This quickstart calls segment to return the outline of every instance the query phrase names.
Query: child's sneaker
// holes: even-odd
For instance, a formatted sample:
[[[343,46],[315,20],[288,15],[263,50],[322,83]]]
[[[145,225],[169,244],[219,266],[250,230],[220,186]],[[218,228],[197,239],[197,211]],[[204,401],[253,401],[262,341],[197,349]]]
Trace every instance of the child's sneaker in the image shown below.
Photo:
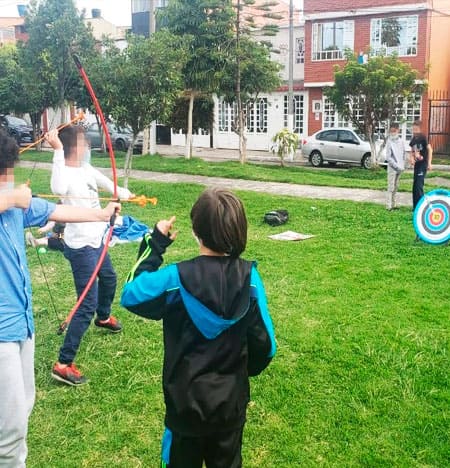
[[[57,380],[66,384],[74,386],[78,386],[87,383],[86,377],[82,375],[78,368],[72,362],[70,365],[64,366],[57,362],[53,367],[52,372],[52,377]]]
[[[101,320],[97,318],[94,322],[97,327],[104,328],[112,332],[113,333],[117,333],[121,332],[122,328],[122,324],[115,317],[111,315],[108,319],[104,320]]]

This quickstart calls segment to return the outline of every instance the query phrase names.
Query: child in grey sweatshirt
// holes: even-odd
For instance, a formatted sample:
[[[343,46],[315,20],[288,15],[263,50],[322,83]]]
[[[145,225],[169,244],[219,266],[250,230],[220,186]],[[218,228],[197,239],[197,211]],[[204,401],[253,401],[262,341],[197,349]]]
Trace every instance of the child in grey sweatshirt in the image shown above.
[[[388,165],[387,170],[388,185],[387,192],[386,209],[391,210],[396,209],[396,195],[401,174],[405,169],[406,149],[403,141],[399,135],[399,123],[391,123],[389,131],[389,136],[386,145],[386,157]]]

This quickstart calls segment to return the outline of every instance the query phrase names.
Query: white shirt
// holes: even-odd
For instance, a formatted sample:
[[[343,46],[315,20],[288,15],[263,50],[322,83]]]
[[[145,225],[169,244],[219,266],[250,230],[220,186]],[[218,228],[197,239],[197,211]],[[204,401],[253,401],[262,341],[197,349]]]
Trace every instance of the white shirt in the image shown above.
[[[99,171],[86,162],[79,167],[66,166],[63,150],[55,150],[53,158],[53,163],[51,179],[51,189],[54,194],[58,195],[72,197],[70,198],[62,198],[62,204],[88,208],[101,208],[98,196],[98,187],[114,194],[114,186],[113,182]],[[86,223],[67,223],[64,233],[64,240],[68,247],[76,249],[88,246],[95,248],[100,247],[104,233],[108,226],[106,222],[90,222]],[[129,199],[131,195],[130,191],[126,189],[118,187],[118,192],[119,198],[125,199]]]

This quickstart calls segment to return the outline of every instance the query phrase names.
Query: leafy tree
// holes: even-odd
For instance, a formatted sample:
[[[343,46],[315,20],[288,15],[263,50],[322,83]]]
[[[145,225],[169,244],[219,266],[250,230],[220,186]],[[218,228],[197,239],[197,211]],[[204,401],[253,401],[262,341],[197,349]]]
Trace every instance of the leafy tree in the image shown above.
[[[72,100],[77,96],[80,84],[80,80],[71,56],[72,51],[79,53],[81,58],[85,58],[94,51],[94,39],[90,31],[83,22],[83,14],[78,12],[73,0],[32,0],[28,9],[25,19],[25,25],[30,38],[23,47],[23,53],[34,69],[44,71],[35,73],[43,80],[38,81],[39,85],[47,88],[46,93],[54,95],[56,104],[61,110],[61,120],[65,122],[65,103]]]
[[[186,158],[190,158],[192,154],[192,135],[194,102],[197,98],[210,95],[219,89],[223,71],[227,61],[227,52],[233,41],[233,24],[234,16],[231,1],[209,0],[171,0],[168,7],[161,12],[163,19],[162,23],[173,33],[189,41],[189,56],[183,72],[184,78],[184,96],[189,101],[186,144]]]
[[[211,132],[214,120],[214,102],[210,96],[196,98],[194,102],[192,120],[192,130],[196,131],[200,129],[209,129]],[[183,95],[176,100],[170,118],[165,123],[174,129],[181,130],[186,134],[188,130],[187,127],[188,122],[189,102]]]
[[[33,127],[33,132],[35,137],[40,134],[40,126],[42,114],[46,107],[52,106],[55,102],[54,94],[48,92],[48,88],[42,84],[45,73],[45,65],[41,62],[37,61],[35,57],[27,54],[23,44],[19,43],[17,47],[15,45],[11,45],[0,48],[0,113],[14,113],[19,115],[29,113]]]
[[[356,129],[367,137],[371,147],[371,161],[373,166],[377,165],[378,158],[376,143],[376,129],[383,125],[387,120],[398,120],[403,113],[399,102],[414,102],[417,95],[422,95],[426,88],[426,84],[421,81],[418,72],[412,68],[410,64],[401,61],[395,56],[384,56],[370,57],[367,64],[359,64],[356,55],[348,54],[345,66],[335,68],[335,85],[326,89],[325,94],[334,105],[341,117],[350,122]],[[377,150],[382,151],[382,146]]]
[[[187,58],[186,42],[167,31],[159,31],[147,39],[141,36],[129,36],[128,45],[123,51],[113,47],[108,49],[101,60],[91,63],[92,83],[102,100],[102,105],[105,115],[110,115],[119,126],[129,126],[133,132],[133,140],[128,149],[125,164],[125,178],[124,183],[126,187],[131,169],[133,148],[139,133],[149,126],[152,121],[157,120],[164,121],[168,119],[174,104],[183,87],[182,71]]]
[[[18,55],[17,48],[13,45],[6,45],[0,48],[0,113],[20,112],[21,105],[20,101],[23,90],[22,83],[20,77],[20,67],[18,61]]]
[[[270,92],[279,87],[281,83],[279,73],[281,67],[278,63],[271,60],[269,47],[264,43],[258,43],[248,37],[244,37],[240,39],[239,50],[235,51],[240,55],[237,61],[235,56],[231,56],[229,65],[222,84],[222,94],[226,102],[237,104],[237,119],[233,125],[233,129],[239,136],[240,143],[239,147],[240,151],[240,159],[241,163],[246,163],[246,125],[248,113],[252,111],[254,105],[260,94],[264,92]]]
[[[253,6],[261,12],[260,16],[266,19],[280,19],[279,15],[271,12],[271,7],[276,5],[277,1],[266,1],[255,6],[255,0],[238,0],[234,6],[236,12],[234,53],[231,57],[231,70],[233,70],[235,79],[234,96],[233,100],[237,106],[237,120],[234,126],[239,136],[239,151],[241,164],[246,162],[246,113],[252,100],[261,92],[269,92],[275,89],[280,83],[277,78],[278,66],[271,61],[268,51],[271,46],[270,42],[266,41],[258,44],[252,43],[251,35],[256,29],[259,35],[274,36],[279,29],[275,25],[267,23],[258,30],[253,16],[244,15],[245,6]],[[256,70],[260,75],[244,75],[252,68],[252,64],[256,65]],[[230,100],[229,89],[226,96]],[[260,59],[262,63],[255,63]],[[261,79],[261,85],[257,82]],[[263,87],[262,83],[268,85]]]

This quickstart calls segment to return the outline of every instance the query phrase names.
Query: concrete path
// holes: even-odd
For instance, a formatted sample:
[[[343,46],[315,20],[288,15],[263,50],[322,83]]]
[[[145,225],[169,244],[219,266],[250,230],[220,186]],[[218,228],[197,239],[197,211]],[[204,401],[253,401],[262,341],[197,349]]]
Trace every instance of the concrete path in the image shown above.
[[[315,199],[342,200],[348,200],[358,202],[367,202],[379,204],[385,204],[385,191],[377,190],[346,188],[323,186],[302,185],[286,183],[267,182],[194,175],[153,172],[150,171],[132,170],[131,177],[138,180],[146,180],[150,182],[177,183],[194,183],[207,186],[218,186],[234,190],[238,190],[260,192],[276,195],[281,195]],[[402,192],[398,194],[398,204],[401,206],[412,206],[411,193]],[[31,161],[21,161],[18,167],[24,167],[31,168],[36,164]],[[51,170],[51,163],[38,163],[35,168]],[[100,169],[102,172],[111,177],[111,169]],[[123,176],[123,170],[118,170],[118,175]]]

